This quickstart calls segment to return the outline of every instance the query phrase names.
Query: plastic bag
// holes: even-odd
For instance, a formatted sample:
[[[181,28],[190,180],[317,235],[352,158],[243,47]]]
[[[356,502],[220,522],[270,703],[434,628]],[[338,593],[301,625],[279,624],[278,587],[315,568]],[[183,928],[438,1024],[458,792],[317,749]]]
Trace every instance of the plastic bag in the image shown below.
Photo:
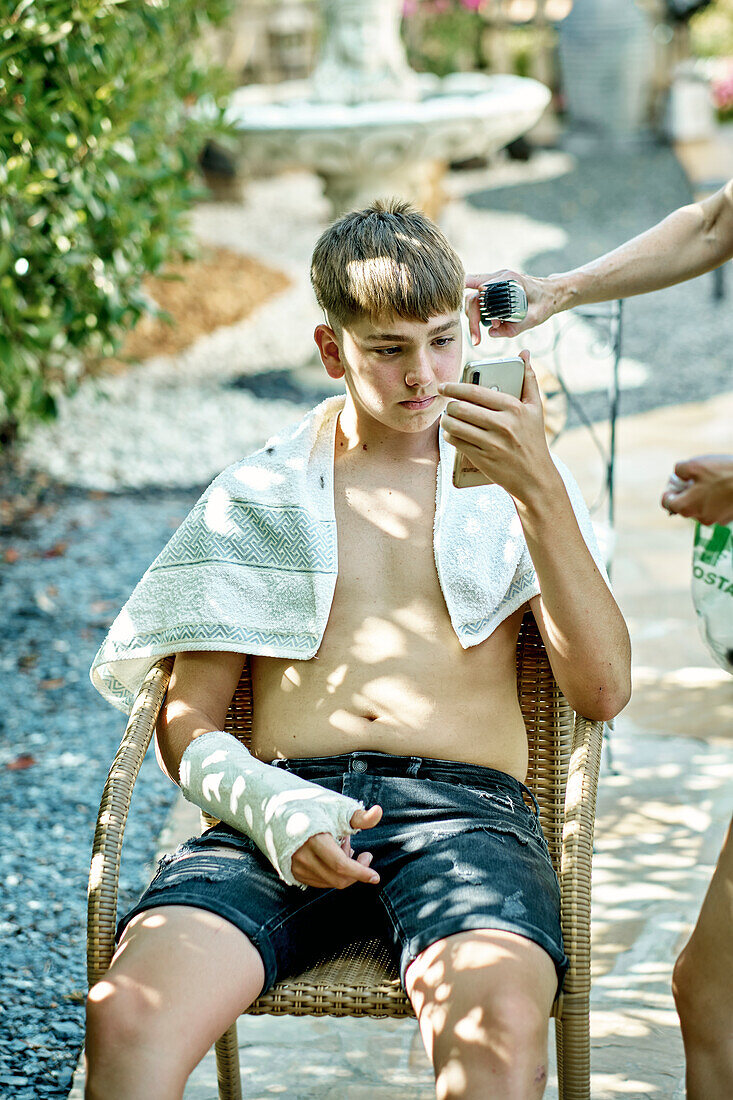
[[[702,638],[717,664],[733,675],[733,525],[716,525],[709,527],[696,523],[693,550],[692,595]]]

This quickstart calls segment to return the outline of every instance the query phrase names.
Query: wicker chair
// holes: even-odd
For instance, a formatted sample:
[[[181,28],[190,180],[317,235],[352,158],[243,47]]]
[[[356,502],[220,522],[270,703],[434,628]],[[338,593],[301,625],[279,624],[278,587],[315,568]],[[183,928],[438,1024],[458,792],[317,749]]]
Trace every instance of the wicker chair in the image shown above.
[[[575,716],[554,681],[534,618],[529,613],[524,617],[517,648],[518,694],[529,738],[529,769],[527,783],[539,801],[542,825],[561,885],[563,934],[570,963],[562,995],[555,1004],[557,1058],[561,1100],[590,1100],[589,996],[590,992],[590,888],[594,816],[603,724]],[[150,742],[169,681],[173,658],[162,658],[151,668],[138,695],[104,789],[96,828],[89,881],[87,963],[90,987],[104,975],[113,956],[121,846],[134,783]],[[352,944],[347,950],[326,958],[299,976],[283,981],[257,1000],[248,1011],[257,1014],[405,1017],[414,1015],[384,944],[379,939]],[[220,1100],[241,1100],[236,1021],[216,1043]],[[247,744],[251,729],[251,690],[247,664],[227,715],[226,728]]]

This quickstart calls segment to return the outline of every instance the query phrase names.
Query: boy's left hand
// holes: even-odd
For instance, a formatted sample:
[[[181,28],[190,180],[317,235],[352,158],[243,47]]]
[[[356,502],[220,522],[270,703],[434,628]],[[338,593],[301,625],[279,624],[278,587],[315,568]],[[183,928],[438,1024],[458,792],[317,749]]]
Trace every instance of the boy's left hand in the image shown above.
[[[450,399],[442,416],[441,423],[446,439],[460,451],[492,482],[501,486],[518,501],[528,503],[533,491],[558,475],[549,453],[545,434],[542,401],[536,377],[530,363],[529,351],[523,350],[520,354],[525,364],[524,384],[521,398],[472,384],[448,383],[439,386],[439,391]]]

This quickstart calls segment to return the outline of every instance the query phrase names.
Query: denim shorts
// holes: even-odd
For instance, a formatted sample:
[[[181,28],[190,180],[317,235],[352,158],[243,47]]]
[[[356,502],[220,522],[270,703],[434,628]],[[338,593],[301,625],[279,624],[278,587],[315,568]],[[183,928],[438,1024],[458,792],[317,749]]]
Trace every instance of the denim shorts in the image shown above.
[[[381,936],[390,946],[403,983],[407,966],[425,949],[441,938],[467,930],[490,929],[514,932],[539,944],[555,963],[560,990],[568,962],[562,946],[559,887],[539,821],[535,798],[523,784],[505,773],[477,765],[364,751],[335,756],[281,760],[272,763],[318,784],[384,810],[379,825],[351,837],[353,852],[370,851],[381,882],[377,885],[356,882],[342,890],[287,886],[249,838],[222,822],[162,858],[154,878],[136,906],[118,924],[118,937],[135,914],[162,905],[193,906],[221,915],[245,933],[263,958],[266,991],[278,980],[303,970],[332,949],[351,941]]]

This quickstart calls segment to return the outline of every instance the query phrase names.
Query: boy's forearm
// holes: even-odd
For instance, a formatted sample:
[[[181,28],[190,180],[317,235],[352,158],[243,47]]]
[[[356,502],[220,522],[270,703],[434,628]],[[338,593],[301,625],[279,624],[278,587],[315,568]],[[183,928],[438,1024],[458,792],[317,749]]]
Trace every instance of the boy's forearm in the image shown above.
[[[217,723],[213,717],[198,709],[188,707],[179,701],[163,705],[156,728],[155,745],[159,765],[175,783],[179,783],[180,764],[183,754],[188,746],[196,737],[220,728],[222,723]]]
[[[516,504],[541,591],[538,608],[549,657],[558,684],[574,709],[585,717],[596,720],[609,720],[625,706],[630,694],[630,642],[624,620],[582,537],[564,486],[558,474],[557,483],[550,485],[533,500]]]
[[[637,295],[670,286],[716,268],[733,256],[733,180],[705,201],[679,208],[655,226],[610,252],[587,264],[571,271],[549,276],[546,281],[548,293],[552,295],[555,312],[581,305]]]

